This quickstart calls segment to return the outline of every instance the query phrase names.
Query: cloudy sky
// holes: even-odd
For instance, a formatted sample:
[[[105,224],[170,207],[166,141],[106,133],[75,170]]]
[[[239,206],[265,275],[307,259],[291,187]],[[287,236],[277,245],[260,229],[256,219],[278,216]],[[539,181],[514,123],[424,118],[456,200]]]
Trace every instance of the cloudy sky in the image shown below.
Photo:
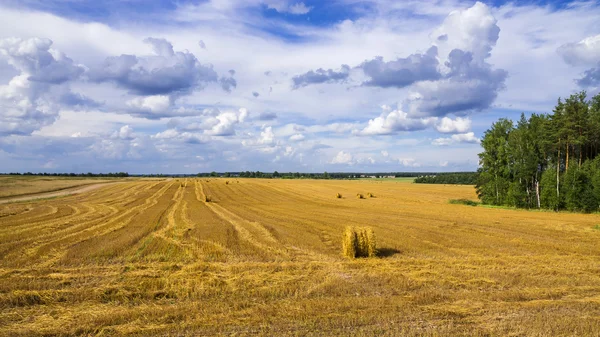
[[[103,1],[71,0],[0,0],[0,172],[77,172],[184,173],[249,170],[295,172],[467,171],[477,169],[480,137],[498,117],[518,118],[521,113],[549,113],[559,98],[583,89],[596,94],[600,86],[600,5],[596,2],[556,2],[530,1],[527,5],[510,2],[353,0],[310,1],[282,0],[166,0],[149,2],[144,0]]]

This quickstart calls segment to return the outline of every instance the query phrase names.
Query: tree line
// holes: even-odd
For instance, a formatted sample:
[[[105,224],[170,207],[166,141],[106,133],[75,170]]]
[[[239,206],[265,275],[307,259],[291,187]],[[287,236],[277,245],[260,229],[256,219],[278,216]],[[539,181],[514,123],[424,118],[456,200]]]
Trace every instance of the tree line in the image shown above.
[[[0,175],[5,175],[28,176],[40,176],[63,177],[130,177],[129,173],[125,172],[93,173],[90,172],[86,173],[51,173],[41,172],[37,173],[29,172],[22,173],[18,172],[11,172],[9,173],[0,173]]]
[[[584,90],[565,99],[559,99],[551,114],[533,114],[527,119],[523,113],[517,123],[505,118],[497,120],[484,134],[481,144],[484,151],[478,155],[480,165],[476,188],[479,197],[484,204],[513,206],[513,207],[588,212],[598,211],[600,203],[600,126],[600,93],[589,99]]]
[[[414,180],[415,183],[434,184],[456,184],[471,185],[475,185],[477,181],[477,172],[454,172],[452,173],[443,173],[424,175],[419,177]]]

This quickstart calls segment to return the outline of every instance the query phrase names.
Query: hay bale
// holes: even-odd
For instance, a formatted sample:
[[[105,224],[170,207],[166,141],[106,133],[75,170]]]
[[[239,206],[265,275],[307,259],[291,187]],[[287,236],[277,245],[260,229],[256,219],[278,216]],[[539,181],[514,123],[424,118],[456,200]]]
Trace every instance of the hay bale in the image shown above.
[[[357,196],[358,199],[364,199],[364,196],[362,194],[358,193]]]
[[[376,241],[374,231],[369,227],[346,227],[342,240],[342,251],[343,255],[350,258],[365,257],[376,257],[377,255]]]
[[[207,203],[212,201],[212,198],[210,196],[206,195],[204,197],[204,201],[207,202]]]
[[[226,181],[225,184],[228,185],[229,183],[229,181]]]
[[[343,255],[349,258],[355,258],[357,254],[357,238],[355,229],[352,227],[346,227],[343,235],[342,242],[342,251]]]
[[[377,255],[376,239],[375,236],[373,229],[369,227],[365,227],[364,229],[365,229],[367,240],[367,256],[370,257],[376,257]]]
[[[342,198],[342,195],[339,193],[337,193],[336,196],[336,198]]]
[[[370,193],[367,193],[367,196],[370,198],[375,198],[374,194]]]

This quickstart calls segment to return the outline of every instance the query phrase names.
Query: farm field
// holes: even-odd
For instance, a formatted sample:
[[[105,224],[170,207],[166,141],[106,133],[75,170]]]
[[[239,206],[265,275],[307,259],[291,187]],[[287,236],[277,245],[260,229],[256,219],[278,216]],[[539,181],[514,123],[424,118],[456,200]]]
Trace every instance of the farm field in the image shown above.
[[[0,336],[109,335],[159,335],[372,336],[461,336],[598,336],[600,332],[600,216],[476,207],[448,203],[450,199],[477,199],[472,186],[414,184],[375,180],[336,181],[332,180],[196,179],[127,180],[79,194],[53,199],[0,204]],[[341,239],[345,226],[372,226],[380,252],[378,257],[350,260],[341,256]],[[357,199],[356,193],[373,193],[375,198]]]
[[[4,199],[20,196],[34,195],[40,193],[66,190],[81,186],[108,182],[112,180],[104,178],[77,178],[55,177],[25,176],[20,176],[0,175],[0,201]]]

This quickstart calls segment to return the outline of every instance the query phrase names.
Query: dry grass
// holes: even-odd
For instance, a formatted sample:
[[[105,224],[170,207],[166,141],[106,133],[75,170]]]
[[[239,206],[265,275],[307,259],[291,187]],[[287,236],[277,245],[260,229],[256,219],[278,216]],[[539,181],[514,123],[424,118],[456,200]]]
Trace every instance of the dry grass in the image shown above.
[[[473,207],[447,203],[451,199],[474,199],[472,186],[419,185],[399,182],[282,180],[239,179],[240,183],[225,185],[223,180],[182,179],[145,181],[137,180],[107,186],[89,193],[48,200],[0,205],[0,335],[21,336],[58,335],[235,335],[320,336],[324,335],[401,336],[594,336],[600,331],[600,289],[598,216]],[[368,224],[377,235],[377,258],[350,260],[339,254],[340,236],[346,226],[357,227]],[[350,195],[357,190],[368,190],[379,197],[368,201],[351,198],[332,200],[336,193]],[[356,235],[356,244],[375,252]],[[361,239],[373,243],[367,230]],[[205,202],[209,194],[219,203]]]
[[[78,178],[56,177],[32,176],[18,176],[0,175],[0,198],[12,197],[47,192],[63,190],[90,184],[95,184],[103,182],[114,181],[114,179],[98,178]]]

